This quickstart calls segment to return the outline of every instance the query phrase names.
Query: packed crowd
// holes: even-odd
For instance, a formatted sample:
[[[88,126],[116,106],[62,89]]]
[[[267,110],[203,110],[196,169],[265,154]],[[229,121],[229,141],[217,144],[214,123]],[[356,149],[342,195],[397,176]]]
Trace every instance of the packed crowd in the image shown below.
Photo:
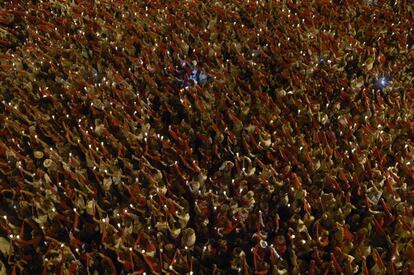
[[[299,1],[289,0],[177,1],[89,0],[9,1],[0,2],[0,274],[342,274],[414,274],[414,86],[414,6],[411,0],[377,1],[337,0]]]

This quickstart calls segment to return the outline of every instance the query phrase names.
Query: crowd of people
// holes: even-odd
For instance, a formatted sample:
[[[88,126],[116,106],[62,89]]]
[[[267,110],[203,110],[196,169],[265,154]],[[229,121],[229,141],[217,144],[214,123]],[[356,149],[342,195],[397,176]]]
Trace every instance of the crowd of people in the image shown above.
[[[334,0],[302,1],[291,0],[175,1],[89,0],[6,1],[0,2],[0,274],[326,274],[414,274],[414,268],[414,46],[414,7],[411,0],[392,1]]]

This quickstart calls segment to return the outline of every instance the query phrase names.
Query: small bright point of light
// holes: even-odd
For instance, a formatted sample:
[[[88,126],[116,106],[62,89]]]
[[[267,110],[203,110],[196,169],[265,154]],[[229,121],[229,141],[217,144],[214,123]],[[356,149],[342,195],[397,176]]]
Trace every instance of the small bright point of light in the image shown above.
[[[380,90],[385,88],[388,84],[388,79],[385,77],[384,76],[377,78],[377,79],[374,85],[374,89],[376,90]]]

